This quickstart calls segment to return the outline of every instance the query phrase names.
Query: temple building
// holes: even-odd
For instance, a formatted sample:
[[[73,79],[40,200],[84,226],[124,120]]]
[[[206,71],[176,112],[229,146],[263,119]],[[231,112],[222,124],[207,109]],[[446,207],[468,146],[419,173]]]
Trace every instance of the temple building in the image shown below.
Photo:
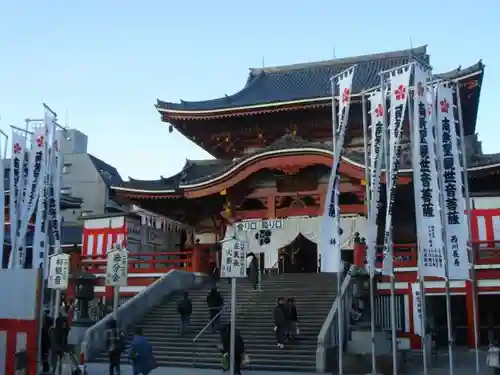
[[[342,225],[346,244],[356,231],[363,235],[365,207],[363,132],[360,98],[360,91],[375,87],[379,82],[378,72],[406,63],[410,56],[423,61],[429,61],[425,46],[415,49],[327,61],[261,69],[251,69],[245,85],[242,90],[233,95],[207,101],[174,103],[158,101],[157,108],[163,121],[214,156],[211,160],[187,160],[182,170],[172,177],[149,181],[134,179],[112,188],[116,195],[132,201],[144,208],[161,213],[192,226],[201,242],[217,244],[224,234],[226,223],[245,220],[299,217],[317,218],[321,216],[326,187],[332,161],[331,144],[331,99],[329,77],[353,65],[358,65],[353,86],[354,95],[346,139],[346,151],[341,166],[341,212],[345,217]],[[475,132],[476,117],[483,72],[483,66],[480,62],[470,67],[441,74],[435,77],[457,80],[462,86],[461,94],[467,142],[470,152],[471,190],[484,192],[486,187],[494,191],[497,186],[491,176],[497,169],[492,161],[496,156],[482,154]],[[395,243],[414,243],[416,239],[410,165],[411,157],[406,136],[402,160],[403,171],[397,196],[394,237]],[[311,219],[307,230],[317,234],[319,227],[316,219]],[[267,257],[272,261],[277,259],[278,248],[273,248],[274,253]],[[301,262],[314,255],[302,251]],[[268,260],[266,267],[272,267]]]
[[[113,199],[129,202],[148,212],[172,219],[183,233],[176,248],[193,252],[201,246],[210,250],[210,259],[219,262],[218,249],[228,227],[234,224],[245,226],[253,252],[260,254],[262,269],[287,273],[317,273],[321,264],[317,249],[319,239],[320,223],[332,161],[332,120],[330,77],[357,64],[353,85],[353,95],[345,144],[346,150],[340,165],[341,180],[340,195],[343,259],[352,263],[356,239],[366,236],[365,167],[361,100],[361,93],[379,84],[379,72],[405,64],[411,59],[431,63],[425,45],[414,49],[285,66],[251,69],[243,88],[235,94],[204,101],[157,102],[156,108],[171,132],[177,131],[215,157],[207,160],[187,160],[181,171],[171,177],[152,180],[131,179],[111,187]],[[453,282],[452,289],[457,344],[473,346],[472,314],[473,310],[472,287],[479,293],[479,312],[491,316],[491,312],[484,310],[492,294],[500,294],[500,256],[495,251],[495,240],[500,241],[500,233],[495,232],[496,224],[500,219],[500,180],[496,177],[500,171],[500,154],[484,154],[476,132],[476,121],[485,65],[479,62],[471,66],[437,74],[435,78],[455,81],[459,84],[468,160],[467,164],[470,191],[473,203],[472,230],[476,261],[476,282]],[[411,287],[416,279],[416,234],[408,120],[404,124],[402,164],[393,213],[397,300],[400,316],[397,321],[399,334],[404,346],[419,347],[420,341],[411,322],[414,314]],[[441,330],[443,326],[442,316],[444,281],[435,280],[428,284],[429,311],[436,316],[433,324]],[[389,283],[382,276],[377,283],[377,324],[385,330],[388,326]],[[202,271],[199,255],[197,261],[187,262],[184,257],[175,267],[172,262],[166,269],[183,267],[196,271]],[[379,219],[379,243],[383,241],[384,206]],[[150,254],[151,268],[141,270],[158,276],[158,267]],[[138,293],[138,284],[130,278],[130,293]],[[487,322],[481,314],[481,328]]]

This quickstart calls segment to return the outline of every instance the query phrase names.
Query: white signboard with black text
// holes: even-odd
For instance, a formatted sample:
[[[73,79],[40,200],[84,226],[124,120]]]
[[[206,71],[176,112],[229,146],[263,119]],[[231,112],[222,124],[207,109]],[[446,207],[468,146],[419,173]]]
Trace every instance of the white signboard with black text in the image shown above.
[[[49,258],[49,267],[48,288],[56,290],[66,290],[68,286],[69,274],[69,265],[70,255],[61,253],[53,255]]]
[[[237,225],[237,230],[240,231],[268,230],[281,229],[283,228],[283,219],[268,219],[264,220],[250,220],[239,222]]]
[[[123,249],[113,249],[108,252],[107,257],[107,264],[105,284],[108,286],[119,287],[127,285],[128,271],[128,254],[127,250]]]
[[[420,291],[420,287],[418,283],[411,283],[412,290],[413,308],[413,326],[415,335],[422,336],[423,307],[422,305],[423,303],[422,296]]]
[[[239,278],[246,277],[246,264],[247,244],[243,242],[236,239],[232,239],[225,242],[222,246],[221,269],[221,277],[228,278]]]

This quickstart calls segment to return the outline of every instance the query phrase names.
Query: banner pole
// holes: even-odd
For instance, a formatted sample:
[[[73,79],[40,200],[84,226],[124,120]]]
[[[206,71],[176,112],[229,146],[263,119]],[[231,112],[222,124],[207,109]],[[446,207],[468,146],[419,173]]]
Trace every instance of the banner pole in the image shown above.
[[[461,149],[463,172],[464,170],[464,180],[465,199],[467,216],[468,230],[469,256],[469,260],[471,264],[471,277],[473,305],[473,317],[474,339],[476,374],[480,374],[479,347],[478,313],[477,308],[478,300],[475,267],[475,252],[472,243],[472,234],[471,230],[472,226],[470,193],[469,186],[468,165],[467,148],[465,142],[465,136],[460,91],[460,85],[456,83],[457,106],[458,112],[460,144]]]
[[[367,212],[368,224],[369,222],[370,227],[373,223],[376,227],[376,222],[372,223],[373,218],[372,217],[370,208],[371,204],[376,204],[376,202],[371,202],[372,197],[370,193],[371,189],[371,177],[370,173],[374,174],[375,171],[369,171],[369,160],[370,156],[368,150],[368,141],[369,137],[367,117],[367,113],[366,96],[363,92],[361,96],[362,106],[363,134],[364,148],[365,172],[365,205]],[[375,263],[373,259],[367,259],[368,261],[370,276],[369,280],[370,282],[369,288],[370,298],[370,313],[371,335],[371,345],[372,351],[371,355],[372,361],[372,375],[377,375],[375,340],[375,296],[374,285],[372,276]],[[371,142],[375,142],[375,140],[371,138]],[[376,124],[371,124],[372,128]],[[367,244],[371,247],[371,242]],[[375,155],[371,155],[371,157],[375,157]]]
[[[235,352],[236,330],[236,289],[237,291],[236,284],[236,277],[231,277],[231,303],[230,336],[230,375],[235,375]]]
[[[443,224],[442,228],[443,238],[443,249],[445,269],[445,297],[446,309],[447,329],[448,345],[449,367],[449,374],[454,375],[453,362],[453,340],[451,312],[451,302],[450,289],[449,274],[448,253],[449,253],[447,237],[447,220],[445,210],[444,208],[446,204],[445,199],[444,182],[442,166],[442,161],[443,155],[438,146],[438,151],[436,156],[438,161],[437,166],[438,181],[439,185],[440,209],[441,220]],[[436,117],[436,145],[442,145],[442,124],[440,124]],[[434,112],[437,113],[437,106],[436,104],[439,99],[437,93],[439,89],[436,85],[435,101],[434,99],[433,106]]]
[[[385,134],[384,141],[385,176],[386,188],[386,210],[389,210],[390,198],[390,181],[392,176],[389,176],[390,172],[390,166],[391,162],[390,157],[390,128],[387,126],[386,115],[390,112],[386,110],[387,108],[387,98],[385,92],[385,73],[380,73],[381,81],[382,103],[384,112],[384,130]],[[391,337],[391,345],[393,361],[393,375],[398,375],[397,345],[396,324],[395,282],[394,269],[394,260],[391,261],[392,269],[392,274],[390,277],[390,305]],[[389,230],[389,236],[388,247],[393,248],[392,233],[392,224]],[[391,249],[390,254],[391,258],[393,255],[393,249]]]
[[[420,237],[418,234],[422,228],[419,228],[419,220],[416,220],[417,238],[417,280],[420,294],[421,310],[421,317],[420,321],[421,327],[421,340],[423,364],[423,375],[427,375],[428,371],[427,342],[427,321],[426,308],[425,285],[425,278],[421,273],[421,255],[424,253],[421,250],[421,244]],[[408,101],[409,138],[410,144],[413,174],[415,171],[415,165],[419,162],[416,152],[413,152],[414,148],[413,147],[415,140],[414,134],[415,124],[414,118],[415,102],[410,94]],[[414,202],[416,207],[416,199],[417,193],[414,189]],[[414,309],[413,314],[419,314],[419,312]],[[421,177],[413,175],[413,179],[419,178]],[[414,305],[409,308],[415,307],[415,300]]]
[[[339,298],[338,311],[338,320],[337,318],[338,326],[338,374],[343,375],[343,318],[344,310],[341,295],[342,273],[340,269],[337,275],[337,298]],[[336,90],[335,77],[332,77],[330,81],[331,85],[332,105],[332,146],[334,155],[336,154],[337,148],[337,111],[335,95],[336,97]],[[336,203],[338,202],[338,186],[337,181],[334,181],[332,195],[334,193],[335,211],[337,207]],[[337,212],[335,214],[337,218],[341,214]],[[338,230],[338,226],[337,228],[333,228],[333,230]]]

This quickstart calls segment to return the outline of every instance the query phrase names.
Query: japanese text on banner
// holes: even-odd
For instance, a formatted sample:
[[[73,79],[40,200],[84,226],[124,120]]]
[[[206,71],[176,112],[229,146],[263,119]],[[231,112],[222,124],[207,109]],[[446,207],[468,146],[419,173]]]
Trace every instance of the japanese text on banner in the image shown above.
[[[463,169],[460,162],[456,129],[456,120],[453,102],[453,87],[446,83],[439,83],[437,89],[437,130],[440,147],[438,147],[439,162],[441,167],[440,176],[441,181],[440,191],[444,195],[445,229],[446,234],[445,243],[447,252],[448,276],[450,280],[469,280],[469,263],[467,251],[468,229],[465,212],[465,201],[463,188],[462,173]]]
[[[435,147],[436,141],[433,130],[434,126],[434,116],[432,103],[433,97],[426,86],[432,75],[416,64],[414,75],[415,82],[412,139],[412,159],[416,220],[416,224],[419,241],[418,245],[419,275],[424,276],[445,277],[445,270],[441,216],[439,210],[439,189]]]

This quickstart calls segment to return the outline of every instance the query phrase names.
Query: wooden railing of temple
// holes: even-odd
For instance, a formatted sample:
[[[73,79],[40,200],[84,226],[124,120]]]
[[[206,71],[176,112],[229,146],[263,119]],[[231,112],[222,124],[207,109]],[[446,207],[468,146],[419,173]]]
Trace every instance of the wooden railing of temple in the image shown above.
[[[130,252],[128,256],[129,274],[150,273],[165,273],[173,269],[180,269],[191,272],[211,273],[210,265],[213,260],[208,248],[214,245],[195,245],[193,248],[180,251],[156,252]],[[102,274],[106,272],[106,266],[107,258],[105,254],[104,255],[80,257],[81,264],[88,272],[96,274]]]

